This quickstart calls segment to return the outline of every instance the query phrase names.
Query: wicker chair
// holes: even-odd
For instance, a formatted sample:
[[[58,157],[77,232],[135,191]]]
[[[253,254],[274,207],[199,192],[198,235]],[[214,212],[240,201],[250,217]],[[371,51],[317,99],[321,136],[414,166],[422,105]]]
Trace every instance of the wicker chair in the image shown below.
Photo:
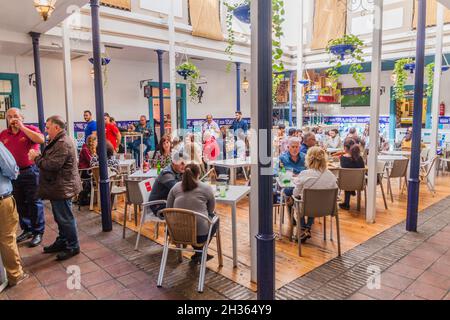
[[[394,202],[391,181],[392,178],[399,178],[399,183],[400,193],[402,194],[404,190],[405,186],[406,188],[408,184],[407,177],[407,173],[408,169],[409,159],[404,159],[400,160],[394,160],[392,167],[388,169],[388,173],[387,177],[388,181],[388,193],[390,193],[391,198],[391,202]],[[404,179],[405,183],[402,188],[402,179]]]
[[[161,264],[157,284],[158,288],[162,286],[163,278],[169,250],[185,251],[202,253],[198,288],[198,292],[203,293],[208,247],[211,237],[213,225],[219,222],[219,218],[217,215],[212,219],[202,214],[188,210],[175,208],[161,210],[161,214],[165,217],[166,222],[164,246]],[[202,219],[207,221],[209,230],[207,240],[203,243],[197,243],[197,219]],[[221,247],[220,228],[217,228],[216,236],[218,257],[219,261],[219,266],[223,266],[223,260]],[[203,250],[188,249],[187,246],[199,247],[203,247]]]
[[[326,217],[329,216],[336,218],[336,225],[338,245],[338,256],[341,256],[340,229],[337,206],[338,196],[338,188],[333,189],[304,189],[302,199],[294,198],[294,204],[298,217],[298,222],[303,217],[324,218],[324,240],[326,240]],[[301,250],[300,231],[301,228],[297,227],[297,232],[299,256],[303,255],[302,254]]]
[[[365,211],[366,213],[367,201],[366,182],[366,178],[365,174],[367,170],[364,168],[353,169],[347,168],[340,168],[338,176],[338,188],[342,191],[356,191],[358,195],[357,198],[357,210],[360,211],[361,209],[361,192],[364,192],[365,204]]]

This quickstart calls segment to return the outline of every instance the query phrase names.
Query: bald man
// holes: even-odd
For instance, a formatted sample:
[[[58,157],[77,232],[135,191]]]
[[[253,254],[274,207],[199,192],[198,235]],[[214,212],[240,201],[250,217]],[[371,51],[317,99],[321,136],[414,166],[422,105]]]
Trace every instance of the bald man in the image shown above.
[[[39,176],[39,171],[34,162],[27,157],[30,150],[39,150],[39,145],[45,142],[44,136],[37,127],[30,125],[23,125],[24,118],[19,109],[12,108],[7,111],[6,116],[8,127],[0,133],[0,140],[11,153],[15,159],[19,169],[19,175],[17,180],[13,181],[13,194],[16,201],[19,215],[20,226],[23,231],[17,238],[18,243],[31,239],[28,246],[35,247],[41,243],[45,227],[43,204],[37,195]]]

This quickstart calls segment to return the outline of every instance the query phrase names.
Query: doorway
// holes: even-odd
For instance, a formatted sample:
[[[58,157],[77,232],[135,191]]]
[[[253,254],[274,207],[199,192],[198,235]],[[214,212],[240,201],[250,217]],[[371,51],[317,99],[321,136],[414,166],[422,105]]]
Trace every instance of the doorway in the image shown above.
[[[6,116],[6,112],[11,108],[20,108],[19,78],[17,74],[0,73],[0,131],[7,128]]]
[[[176,84],[177,114],[173,120],[170,113],[170,83],[164,83],[163,86],[164,108],[164,119],[165,133],[169,135],[172,131],[172,121],[176,121],[178,129],[187,129],[187,113],[186,90],[186,84]],[[155,130],[157,141],[160,141],[160,114],[159,91],[159,82],[149,82],[151,95],[149,98],[149,118]]]

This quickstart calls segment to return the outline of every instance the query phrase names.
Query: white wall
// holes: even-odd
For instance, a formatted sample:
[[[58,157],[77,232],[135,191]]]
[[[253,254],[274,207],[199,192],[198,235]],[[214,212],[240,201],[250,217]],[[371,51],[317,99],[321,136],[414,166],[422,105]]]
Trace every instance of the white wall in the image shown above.
[[[117,60],[112,61],[108,67],[108,78],[107,85],[104,90],[105,110],[118,120],[135,120],[142,114],[148,114],[148,102],[139,86],[139,80],[150,79],[158,80],[157,64],[133,61]],[[208,84],[201,86],[205,91],[201,105],[190,101],[188,96],[188,119],[204,118],[207,113],[211,113],[218,118],[233,118],[236,105],[235,72],[225,73],[225,62],[220,62],[216,69],[207,69],[202,67],[202,62],[198,62],[202,76],[206,77]],[[55,114],[65,115],[62,60],[42,58],[41,66],[45,117]],[[35,88],[28,84],[28,75],[34,72],[32,57],[24,57],[0,56],[0,73],[19,73],[21,102],[27,122],[37,122],[37,111],[35,93]],[[82,114],[83,110],[88,109],[95,111],[95,102],[93,80],[90,75],[91,66],[86,56],[72,61],[73,75],[74,121],[83,121]],[[241,108],[245,117],[250,116],[250,94],[241,93]],[[164,65],[164,81],[169,82],[168,65]],[[179,82],[184,81],[178,78]]]

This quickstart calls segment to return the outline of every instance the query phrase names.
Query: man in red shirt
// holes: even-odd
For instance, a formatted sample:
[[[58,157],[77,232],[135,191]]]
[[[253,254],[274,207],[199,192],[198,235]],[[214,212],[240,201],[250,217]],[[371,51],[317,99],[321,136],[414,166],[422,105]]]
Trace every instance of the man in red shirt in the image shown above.
[[[108,113],[104,113],[105,120],[106,140],[108,140],[113,146],[116,153],[121,142],[121,135],[119,130],[116,125],[111,122],[111,118]]]
[[[30,247],[37,247],[41,242],[45,227],[43,204],[37,195],[39,176],[39,171],[34,162],[29,160],[28,153],[31,149],[39,150],[39,145],[45,142],[44,136],[37,127],[23,124],[23,117],[19,109],[12,108],[7,111],[6,116],[8,123],[8,128],[4,130],[0,133],[0,140],[13,155],[20,170],[20,173],[17,180],[13,181],[13,194],[17,203],[20,225],[23,232],[17,239],[18,243],[32,238],[29,244]]]

